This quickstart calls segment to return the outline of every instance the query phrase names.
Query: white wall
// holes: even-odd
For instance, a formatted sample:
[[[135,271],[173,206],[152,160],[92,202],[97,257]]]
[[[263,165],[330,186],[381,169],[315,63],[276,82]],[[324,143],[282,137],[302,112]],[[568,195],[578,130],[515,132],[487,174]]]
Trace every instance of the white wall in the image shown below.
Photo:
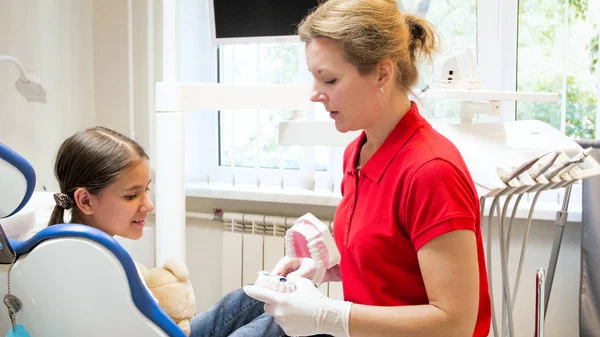
[[[92,26],[93,35],[94,77],[94,85],[96,101],[95,107],[97,124],[111,128],[126,135],[129,135],[129,102],[128,47],[128,20],[127,1],[119,0],[92,0],[94,6]]]
[[[17,57],[29,71],[38,76],[48,92],[48,104],[28,103],[14,90],[14,83],[18,77],[18,71],[10,63],[0,62],[0,141],[18,152],[33,164],[37,175],[36,191],[46,189],[54,191],[58,188],[52,171],[56,152],[62,141],[76,132],[95,125],[107,126],[130,136],[129,106],[133,99],[135,121],[134,126],[135,138],[145,148],[149,150],[151,117],[149,92],[152,88],[148,81],[149,68],[148,57],[147,1],[133,1],[133,98],[129,94],[129,66],[127,12],[127,0],[1,0],[0,5],[0,55],[7,54]]]
[[[93,44],[95,105],[96,124],[105,126],[116,130],[138,141],[146,150],[150,151],[150,121],[151,115],[149,93],[152,88],[149,84],[150,78],[153,74],[152,58],[149,62],[148,37],[148,1],[132,1],[132,50],[130,55],[128,47],[128,0],[93,0],[93,20],[92,24]],[[133,130],[130,120],[130,104],[133,109]],[[130,63],[133,69],[132,78],[130,78]],[[132,92],[133,96],[130,95],[130,85]]]
[[[28,103],[14,90],[14,83],[18,77],[18,72],[10,63],[0,62],[0,141],[18,152],[31,162],[36,170],[38,182],[36,189],[40,190],[44,187],[55,190],[56,186],[52,171],[54,157],[60,143],[68,136],[79,130],[84,126],[92,125],[95,121],[94,108],[94,83],[92,48],[92,31],[90,23],[92,19],[92,1],[72,0],[9,0],[0,2],[0,54],[8,54],[19,58],[26,68],[37,75],[48,91],[48,103],[44,105],[37,103]]]

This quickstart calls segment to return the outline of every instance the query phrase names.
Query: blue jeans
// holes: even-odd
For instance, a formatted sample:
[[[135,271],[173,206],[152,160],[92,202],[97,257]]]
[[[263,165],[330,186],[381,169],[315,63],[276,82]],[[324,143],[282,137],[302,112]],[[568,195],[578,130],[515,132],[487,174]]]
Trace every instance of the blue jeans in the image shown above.
[[[191,332],[190,337],[287,337],[287,336],[272,317],[264,312],[264,303],[248,296],[244,293],[242,289],[238,289],[228,294],[216,303],[212,308],[196,315],[191,322]],[[317,335],[325,337],[327,335]]]
[[[191,322],[191,332],[190,337],[249,337],[253,336],[276,337],[286,336],[285,334],[275,321],[273,317],[264,312],[264,303],[250,297],[245,294],[241,288],[228,294],[220,300],[210,309],[196,315]]]

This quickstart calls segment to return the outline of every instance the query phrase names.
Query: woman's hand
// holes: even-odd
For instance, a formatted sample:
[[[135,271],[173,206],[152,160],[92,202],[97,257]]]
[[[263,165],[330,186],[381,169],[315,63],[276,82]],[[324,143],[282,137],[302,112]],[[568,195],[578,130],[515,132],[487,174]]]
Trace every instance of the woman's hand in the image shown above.
[[[301,277],[309,279],[318,287],[325,282],[337,282],[341,281],[339,265],[334,266],[329,269],[325,269],[321,264],[310,258],[291,258],[285,255],[278,263],[271,273],[274,274],[284,276],[290,278],[297,277]]]
[[[348,329],[350,312],[352,303],[338,300],[333,300],[323,295],[308,278],[292,277],[287,281],[296,286],[296,290],[291,293],[283,293],[253,285],[243,287],[244,291],[247,295],[265,303],[265,312],[273,317],[288,336],[309,336],[319,334],[327,334],[338,337],[349,337]]]

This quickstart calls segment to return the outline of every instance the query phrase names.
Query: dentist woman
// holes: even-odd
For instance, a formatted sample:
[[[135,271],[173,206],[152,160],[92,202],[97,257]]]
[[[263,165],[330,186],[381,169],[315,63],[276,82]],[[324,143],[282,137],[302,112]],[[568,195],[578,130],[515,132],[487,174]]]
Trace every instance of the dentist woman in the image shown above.
[[[324,2],[301,22],[298,32],[305,45],[307,65],[314,78],[312,100],[323,104],[340,132],[363,130],[362,134],[345,148],[343,163],[342,199],[336,211],[334,234],[341,257],[340,265],[326,271],[324,281],[343,281],[344,302],[324,297],[313,284],[323,280],[310,280],[315,275],[323,275],[310,259],[284,260],[274,272],[286,275],[291,272],[302,276],[289,279],[298,286],[296,292],[285,294],[254,286],[243,288],[248,295],[266,303],[265,311],[273,317],[287,335],[303,336],[320,334],[357,337],[487,336],[490,328],[491,310],[480,225],[479,201],[471,176],[459,152],[452,143],[437,132],[419,113],[418,105],[409,100],[409,91],[418,81],[418,61],[430,57],[436,46],[436,35],[432,26],[425,20],[401,13],[395,0],[331,0]]]

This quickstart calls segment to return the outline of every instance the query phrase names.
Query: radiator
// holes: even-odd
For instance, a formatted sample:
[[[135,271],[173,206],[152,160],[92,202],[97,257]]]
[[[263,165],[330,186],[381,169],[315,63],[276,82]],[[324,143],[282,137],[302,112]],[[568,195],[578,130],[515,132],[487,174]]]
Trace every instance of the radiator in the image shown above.
[[[225,212],[218,215],[210,214],[203,214],[204,216],[195,213],[194,217],[201,217],[215,221],[221,221],[223,225],[222,247],[223,251],[222,272],[222,296],[247,284],[255,283],[258,271],[271,271],[285,254],[285,243],[284,238],[286,230],[292,226],[296,218]],[[342,283],[338,282],[322,284],[319,288],[323,294],[334,299],[343,299]],[[333,221],[321,220],[326,224],[332,229]]]

